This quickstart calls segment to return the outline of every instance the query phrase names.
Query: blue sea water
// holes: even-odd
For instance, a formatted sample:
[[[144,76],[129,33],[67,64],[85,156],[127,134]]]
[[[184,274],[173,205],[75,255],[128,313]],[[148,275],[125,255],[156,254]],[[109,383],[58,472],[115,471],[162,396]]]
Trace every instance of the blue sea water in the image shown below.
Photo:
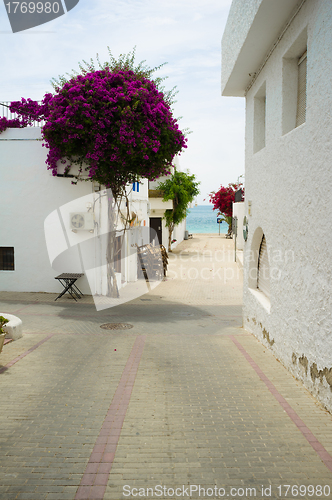
[[[199,205],[189,209],[189,213],[187,216],[186,224],[186,228],[189,233],[210,233],[219,234],[219,225],[217,222],[217,211],[213,211],[212,205]],[[223,221],[220,225],[220,234],[226,234],[228,230],[228,226],[226,222]]]

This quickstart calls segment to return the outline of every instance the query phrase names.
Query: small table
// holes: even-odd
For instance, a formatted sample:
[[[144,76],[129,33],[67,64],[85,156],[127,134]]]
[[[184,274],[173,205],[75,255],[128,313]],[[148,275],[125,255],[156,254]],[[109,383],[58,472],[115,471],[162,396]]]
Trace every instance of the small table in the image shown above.
[[[84,273],[62,273],[62,274],[54,278],[56,279],[61,283],[64,288],[64,289],[55,299],[55,301],[59,298],[61,297],[67,292],[77,301],[76,297],[80,299],[83,295],[83,294],[80,290],[75,283],[78,279],[84,275]]]

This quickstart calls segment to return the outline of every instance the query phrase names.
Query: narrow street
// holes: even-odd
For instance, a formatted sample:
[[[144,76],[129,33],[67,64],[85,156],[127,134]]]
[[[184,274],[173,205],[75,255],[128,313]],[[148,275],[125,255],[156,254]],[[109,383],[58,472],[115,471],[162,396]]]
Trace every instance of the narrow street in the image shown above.
[[[0,293],[0,312],[17,315],[23,322],[23,338],[5,345],[0,357],[1,411],[0,500],[79,500],[114,500],[140,498],[166,499],[187,498],[332,498],[332,416],[324,410],[299,382],[294,379],[263,345],[242,328],[242,268],[234,259],[233,243],[222,236],[195,235],[193,239],[182,242],[170,257],[168,277],[150,293],[117,307],[97,312],[90,296],[76,302],[67,295],[54,303],[55,294],[31,293]],[[130,324],[130,329],[107,330],[99,327],[111,323]]]

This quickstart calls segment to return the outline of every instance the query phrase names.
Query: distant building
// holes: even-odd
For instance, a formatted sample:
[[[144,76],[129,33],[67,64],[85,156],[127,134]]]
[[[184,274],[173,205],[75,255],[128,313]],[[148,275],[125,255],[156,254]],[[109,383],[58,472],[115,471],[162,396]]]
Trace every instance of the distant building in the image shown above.
[[[163,192],[158,189],[158,185],[166,180],[166,175],[153,181],[149,181],[149,222],[150,228],[155,231],[151,231],[151,240],[153,239],[155,234],[157,234],[160,243],[164,245],[167,250],[169,250],[168,246],[169,236],[168,238],[169,232],[164,217],[165,211],[173,208],[173,200],[163,201]],[[184,238],[186,227],[186,219],[179,224],[174,227],[173,234],[173,239],[176,240],[172,245],[173,250]],[[176,156],[174,163],[177,169],[181,170],[178,159]]]
[[[310,391],[331,411],[332,407],[332,345],[331,324],[332,302],[332,211],[331,196],[332,174],[332,4],[330,0],[233,0],[222,42],[222,96],[242,96],[246,98],[246,217],[248,221],[248,236],[244,246],[244,300],[243,315],[244,327],[255,334]]]

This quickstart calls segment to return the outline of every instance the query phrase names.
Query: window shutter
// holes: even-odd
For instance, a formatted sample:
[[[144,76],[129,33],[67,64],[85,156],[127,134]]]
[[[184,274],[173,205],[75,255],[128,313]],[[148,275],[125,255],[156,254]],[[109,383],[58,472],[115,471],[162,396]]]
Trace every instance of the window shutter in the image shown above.
[[[261,290],[267,297],[270,297],[270,272],[268,256],[266,241],[265,236],[263,236],[260,247],[259,251],[258,266],[258,273],[257,288]]]
[[[306,104],[307,82],[307,52],[305,52],[299,60],[298,65],[298,89],[297,106],[296,127],[302,124],[306,121]]]

